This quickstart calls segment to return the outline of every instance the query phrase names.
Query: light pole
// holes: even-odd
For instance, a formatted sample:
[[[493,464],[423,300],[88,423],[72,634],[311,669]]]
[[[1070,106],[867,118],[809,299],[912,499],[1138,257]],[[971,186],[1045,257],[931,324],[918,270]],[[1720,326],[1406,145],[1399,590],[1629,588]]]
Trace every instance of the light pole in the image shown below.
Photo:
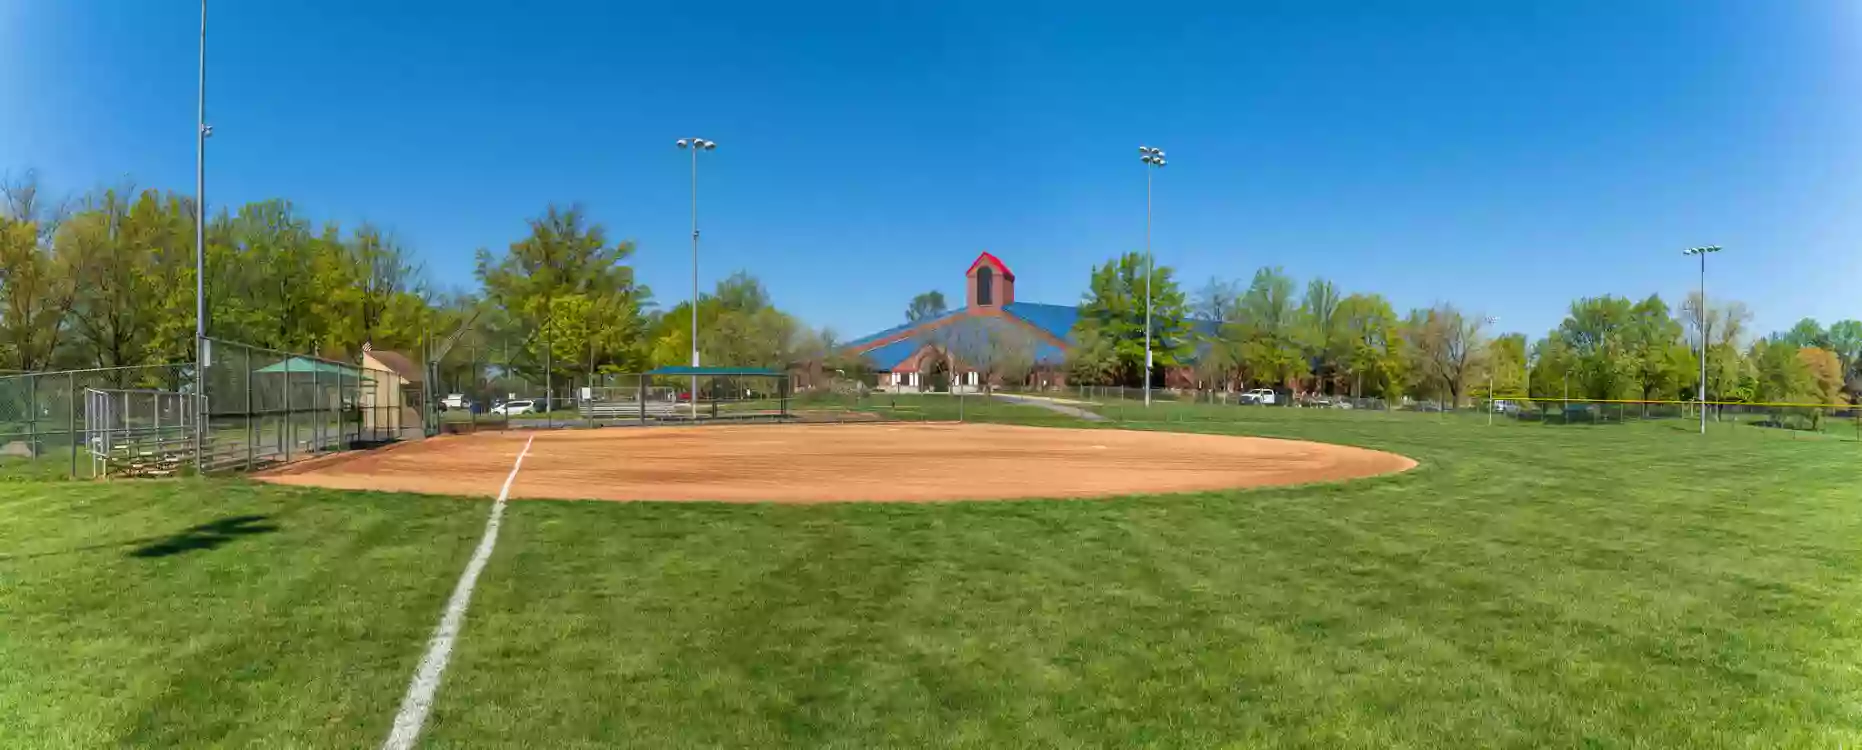
[[[1497,362],[1490,362],[1488,367],[1489,373],[1489,387],[1488,426],[1493,425],[1493,415],[1497,403],[1494,390],[1495,374],[1497,367]],[[1485,325],[1491,326],[1496,325],[1500,318],[1489,316],[1484,318]]]
[[[1146,283],[1145,318],[1145,355],[1143,385],[1145,406],[1149,407],[1151,400],[1151,378],[1153,367],[1152,338],[1152,285],[1153,265],[1151,243],[1152,205],[1152,186],[1154,169],[1166,166],[1165,153],[1160,149],[1141,145],[1141,160],[1147,167],[1147,207],[1145,237]]]
[[[698,279],[698,259],[699,235],[697,205],[698,152],[715,150],[717,143],[700,138],[678,139],[677,146],[681,149],[691,148],[692,197],[691,202],[692,230],[692,286],[691,309],[691,365],[694,369],[691,378],[690,403],[692,419],[696,422],[698,418],[698,388],[696,368],[701,365],[697,341],[699,302]]]
[[[195,391],[197,408],[194,443],[196,473],[201,471],[207,406],[204,399],[205,369],[210,363],[210,347],[205,338],[204,255],[204,219],[206,208],[204,197],[204,156],[205,140],[212,135],[212,127],[205,122],[206,22],[207,0],[201,0],[200,21],[197,115],[197,173],[195,219],[196,241],[196,338]]]
[[[1718,246],[1701,246],[1684,250],[1684,255],[1698,256],[1700,260],[1700,302],[1698,311],[1700,334],[1700,371],[1697,395],[1697,405],[1700,411],[1700,432],[1705,436],[1707,428],[1706,406],[1707,360],[1709,349],[1708,313],[1705,283],[1706,258],[1708,254],[1720,252],[1722,248]]]

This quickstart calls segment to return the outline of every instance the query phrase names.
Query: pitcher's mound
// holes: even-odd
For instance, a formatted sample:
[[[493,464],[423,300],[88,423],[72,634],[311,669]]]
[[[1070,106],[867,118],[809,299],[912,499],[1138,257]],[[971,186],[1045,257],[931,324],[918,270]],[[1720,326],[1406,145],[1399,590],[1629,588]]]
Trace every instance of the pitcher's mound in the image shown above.
[[[621,428],[440,437],[386,451],[357,453],[349,459],[283,470],[260,479],[280,483],[344,488],[496,496],[527,440],[535,439],[510,489],[511,497],[620,500],[825,502],[830,501],[892,502],[1082,497],[1197,491],[1342,480],[1403,471],[1417,466],[1412,459],[1386,452],[1303,441],[1169,432],[1046,428],[980,424],[881,424],[866,424]]]

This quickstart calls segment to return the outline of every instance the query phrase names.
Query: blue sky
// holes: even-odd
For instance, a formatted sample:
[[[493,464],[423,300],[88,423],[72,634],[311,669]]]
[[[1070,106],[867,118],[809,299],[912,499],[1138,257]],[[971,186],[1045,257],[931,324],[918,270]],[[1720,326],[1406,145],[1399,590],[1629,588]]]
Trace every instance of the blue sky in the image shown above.
[[[1351,291],[1381,291],[1402,308],[1446,300],[1537,336],[1556,324],[1571,298],[1609,293],[1678,299],[1696,280],[1682,247],[1717,242],[1709,294],[1747,301],[1761,331],[1787,327],[1799,317],[1862,318],[1862,5],[1834,0],[1712,2],[1150,3],[443,3],[283,0],[216,3],[209,15],[209,203],[288,197],[313,219],[384,224],[417,252],[434,283],[468,288],[475,248],[503,249],[548,202],[580,202],[616,235],[637,240],[640,275],[669,304],[689,291],[688,160],[672,141],[696,134],[721,143],[700,165],[704,284],[739,268],[760,276],[781,306],[850,337],[895,324],[912,294],[933,287],[961,300],[960,275],[978,251],[992,250],[1017,270],[1020,299],[1072,304],[1094,264],[1143,244],[1145,177],[1136,146],[1162,145],[1171,159],[1156,185],[1155,252],[1192,286],[1278,264],[1302,280],[1323,274]],[[35,168],[59,192],[126,183],[192,191],[196,5],[182,0],[0,0],[0,170]]]

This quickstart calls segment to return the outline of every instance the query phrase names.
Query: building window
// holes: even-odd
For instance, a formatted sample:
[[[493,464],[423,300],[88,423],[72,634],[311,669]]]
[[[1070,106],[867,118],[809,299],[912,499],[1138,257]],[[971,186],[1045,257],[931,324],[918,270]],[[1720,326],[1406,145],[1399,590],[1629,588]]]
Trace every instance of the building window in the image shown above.
[[[993,305],[993,270],[990,266],[984,265],[978,268],[976,276],[976,299],[978,305]]]

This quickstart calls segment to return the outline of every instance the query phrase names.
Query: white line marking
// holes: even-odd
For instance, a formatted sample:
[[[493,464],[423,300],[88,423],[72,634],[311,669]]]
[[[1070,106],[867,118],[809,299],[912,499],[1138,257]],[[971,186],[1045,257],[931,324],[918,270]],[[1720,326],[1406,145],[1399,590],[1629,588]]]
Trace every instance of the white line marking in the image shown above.
[[[382,747],[386,750],[407,750],[413,747],[429,713],[443,673],[447,666],[478,578],[493,551],[511,487],[534,440],[532,434],[517,458],[491,510],[480,543],[461,576],[396,715],[391,733]]]

